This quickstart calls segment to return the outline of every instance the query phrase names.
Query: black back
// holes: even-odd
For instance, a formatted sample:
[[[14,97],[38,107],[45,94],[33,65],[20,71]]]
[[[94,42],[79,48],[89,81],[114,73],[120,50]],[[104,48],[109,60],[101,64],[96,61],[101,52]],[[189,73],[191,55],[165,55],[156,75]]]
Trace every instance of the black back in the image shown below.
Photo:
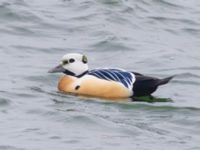
[[[136,78],[136,80],[133,86],[134,97],[135,96],[145,96],[150,95],[154,92],[155,92],[159,85],[160,81],[160,79],[152,77],[146,76],[143,75],[138,73],[134,73]]]

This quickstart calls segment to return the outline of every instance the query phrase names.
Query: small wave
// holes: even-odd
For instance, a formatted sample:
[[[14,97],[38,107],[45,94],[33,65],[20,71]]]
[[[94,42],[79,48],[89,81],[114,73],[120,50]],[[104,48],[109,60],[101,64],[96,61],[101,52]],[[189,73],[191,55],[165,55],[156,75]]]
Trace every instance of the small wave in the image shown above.
[[[178,80],[174,80],[173,83],[176,83],[186,85],[194,85],[199,86],[200,84],[200,82],[194,81],[188,81]]]
[[[6,145],[0,145],[0,149],[3,150],[26,150],[23,148],[19,148],[14,146]]]
[[[163,6],[172,8],[179,9],[179,8],[182,9],[184,8],[182,5],[173,3],[173,1],[159,0],[153,0],[154,3],[159,4]]]
[[[9,105],[11,101],[8,99],[4,98],[0,98],[0,107],[4,106]]]
[[[12,8],[13,4],[8,3],[4,3],[0,5],[0,19],[3,19],[4,21],[11,22],[9,21],[15,22],[13,21],[18,22],[33,22],[31,23],[36,22],[40,22],[41,20],[40,18],[32,13],[31,12],[31,11],[27,9],[27,12],[26,10],[14,9]]]
[[[101,40],[90,46],[93,47],[97,50],[100,49],[102,51],[115,51],[120,50],[118,51],[127,50],[131,50],[131,48],[130,48],[122,43],[122,42],[119,41],[118,43],[117,40],[118,42],[117,38],[115,37],[108,37],[107,39]]]
[[[200,29],[198,28],[182,28],[182,31],[188,33],[193,36],[195,35],[199,37],[200,31]],[[199,23],[199,25],[200,25],[200,24]]]
[[[179,17],[175,18],[160,16],[150,16],[147,18],[153,19],[153,20],[162,22],[163,24],[166,23],[174,23],[172,22],[177,23],[185,24],[194,25],[198,25],[200,24],[194,21],[194,20],[182,18],[177,18]]]
[[[98,2],[107,6],[113,6],[111,7],[115,6],[119,6],[123,4],[123,1],[121,0],[97,0]]]
[[[177,75],[182,78],[189,78],[187,77],[194,78],[200,78],[200,75],[193,73],[188,72],[184,73]]]
[[[108,105],[112,105],[116,106],[120,108],[127,109],[140,110],[144,110],[148,111],[149,109],[149,111],[154,110],[156,111],[157,110],[168,112],[169,111],[177,111],[175,110],[180,111],[184,110],[187,111],[198,111],[196,112],[200,111],[200,108],[198,107],[182,106],[178,106],[171,104],[167,103],[163,104],[157,103],[154,104],[142,102],[134,102],[136,103],[130,102],[119,102],[115,103],[111,102],[102,102]]]

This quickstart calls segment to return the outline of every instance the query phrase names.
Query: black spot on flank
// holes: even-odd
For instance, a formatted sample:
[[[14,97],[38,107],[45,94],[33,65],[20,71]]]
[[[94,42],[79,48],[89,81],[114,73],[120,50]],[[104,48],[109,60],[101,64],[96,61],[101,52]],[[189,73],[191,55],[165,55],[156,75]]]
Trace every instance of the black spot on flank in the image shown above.
[[[81,87],[79,85],[75,87],[75,90],[77,90]]]

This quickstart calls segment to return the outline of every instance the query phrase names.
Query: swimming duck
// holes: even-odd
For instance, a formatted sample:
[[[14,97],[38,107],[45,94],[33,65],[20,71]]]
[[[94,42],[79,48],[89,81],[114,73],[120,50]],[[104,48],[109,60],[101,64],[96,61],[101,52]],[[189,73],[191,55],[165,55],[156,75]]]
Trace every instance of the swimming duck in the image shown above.
[[[121,69],[108,69],[106,68],[89,70],[88,65],[88,60],[86,56],[78,53],[71,53],[63,56],[59,65],[48,71],[51,73],[61,72],[65,74],[58,82],[58,89],[63,92],[78,95],[97,97],[114,99],[123,98],[133,97],[146,96],[150,96],[154,92],[155,92],[158,87],[167,83],[173,78],[173,76],[162,79],[160,79],[153,77],[146,76],[142,74],[136,72],[128,71]]]

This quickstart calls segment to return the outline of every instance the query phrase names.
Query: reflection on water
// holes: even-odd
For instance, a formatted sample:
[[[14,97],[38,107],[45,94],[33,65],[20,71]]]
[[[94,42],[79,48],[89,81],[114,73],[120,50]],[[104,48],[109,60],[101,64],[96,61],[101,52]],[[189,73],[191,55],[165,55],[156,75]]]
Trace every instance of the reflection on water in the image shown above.
[[[132,101],[143,102],[155,103],[156,102],[173,102],[173,100],[169,98],[160,98],[152,96],[145,96],[141,97],[136,97],[132,98]]]
[[[50,150],[61,149],[99,149],[131,149],[139,149],[170,150],[185,149],[199,150],[200,103],[199,99],[200,83],[199,77],[200,55],[199,51],[200,23],[200,1],[196,0],[185,1],[177,0],[172,1],[162,0],[72,0],[34,0],[30,1],[22,0],[1,0],[0,5],[0,57],[0,82],[0,136],[0,149],[16,150],[33,149],[46,149]],[[47,73],[48,69],[56,65],[62,56],[70,52],[76,52],[83,53],[88,56],[90,68],[111,67],[122,68],[140,73],[162,78],[172,75],[177,75],[173,81],[157,90],[152,97],[143,97],[115,102],[97,98],[77,97],[58,92],[56,86],[60,75],[52,75]]]

